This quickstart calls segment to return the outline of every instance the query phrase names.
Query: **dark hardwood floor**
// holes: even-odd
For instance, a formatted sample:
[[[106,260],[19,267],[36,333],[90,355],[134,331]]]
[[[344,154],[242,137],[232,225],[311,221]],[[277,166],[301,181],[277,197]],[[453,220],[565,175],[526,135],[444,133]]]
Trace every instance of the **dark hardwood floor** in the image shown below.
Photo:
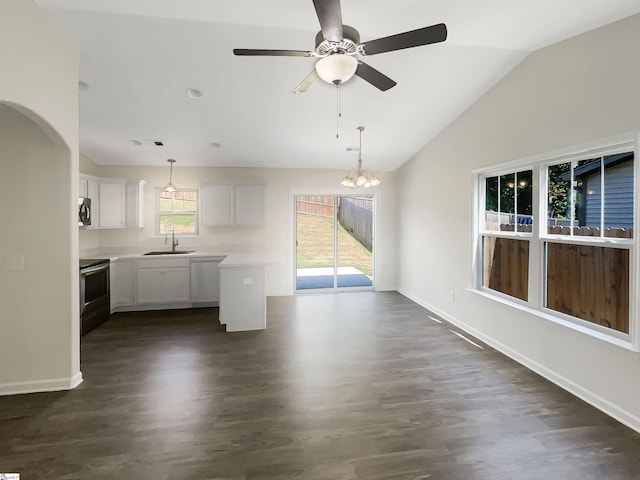
[[[23,479],[284,480],[553,479],[640,479],[640,435],[486,346],[482,350],[451,333],[452,325],[429,320],[426,311],[397,293],[357,293],[268,298],[267,331],[225,334],[217,323],[217,309],[120,314],[82,339],[83,384],[73,391],[0,397],[0,472],[20,472]]]

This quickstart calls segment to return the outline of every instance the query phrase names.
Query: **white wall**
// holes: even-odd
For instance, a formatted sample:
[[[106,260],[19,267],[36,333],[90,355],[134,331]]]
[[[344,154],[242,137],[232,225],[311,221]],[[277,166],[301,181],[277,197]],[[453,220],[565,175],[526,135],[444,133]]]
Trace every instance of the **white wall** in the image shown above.
[[[283,295],[293,293],[293,233],[291,229],[291,211],[290,197],[293,189],[319,193],[333,193],[354,194],[353,190],[338,186],[346,171],[332,170],[227,168],[208,168],[180,167],[177,162],[173,171],[173,182],[180,188],[198,188],[201,183],[211,182],[228,183],[259,183],[267,185],[266,212],[266,223],[264,227],[201,227],[199,237],[180,238],[180,247],[223,252],[259,250],[276,253],[279,262],[267,269],[267,295]],[[96,248],[96,240],[100,251],[105,253],[136,252],[165,248],[164,237],[154,237],[155,187],[164,187],[168,181],[169,170],[167,166],[157,167],[98,167],[97,171],[87,164],[86,170],[103,177],[118,178],[143,179],[147,181],[145,188],[145,228],[84,231],[80,231],[80,249],[83,254]],[[393,175],[380,173],[382,184],[378,187],[359,190],[376,196],[377,208],[376,220],[383,228],[378,228],[375,243],[375,283],[378,290],[395,289],[395,180]]]
[[[397,173],[399,287],[402,292],[458,322],[469,331],[625,422],[640,431],[640,362],[636,354],[467,291],[471,284],[473,169],[640,129],[640,16],[636,16],[535,52],[422,150]]]
[[[78,57],[74,48],[31,0],[1,0],[0,9],[0,162],[3,186],[3,201],[0,207],[0,331],[0,394],[71,388],[81,381],[79,366],[77,191],[78,153]]]

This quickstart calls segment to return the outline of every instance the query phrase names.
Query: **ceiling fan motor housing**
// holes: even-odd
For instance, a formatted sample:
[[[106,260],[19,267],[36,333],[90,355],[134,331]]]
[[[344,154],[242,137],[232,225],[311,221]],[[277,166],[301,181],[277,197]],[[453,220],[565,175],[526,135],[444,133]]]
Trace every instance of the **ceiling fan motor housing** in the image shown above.
[[[322,31],[317,33],[315,41],[315,51],[317,55],[321,57],[335,53],[355,54],[357,52],[360,41],[360,36],[358,31],[354,28],[347,25],[343,25],[343,39],[339,42],[335,42],[325,39]]]

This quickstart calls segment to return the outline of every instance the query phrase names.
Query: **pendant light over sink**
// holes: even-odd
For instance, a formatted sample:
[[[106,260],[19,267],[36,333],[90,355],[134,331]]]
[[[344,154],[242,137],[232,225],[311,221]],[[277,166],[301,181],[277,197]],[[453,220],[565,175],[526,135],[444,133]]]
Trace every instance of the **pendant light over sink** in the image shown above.
[[[167,192],[174,192],[178,190],[172,182],[172,170],[173,164],[177,161],[174,159],[169,159],[166,161],[170,163],[170,179],[169,183],[165,186],[164,191]]]
[[[341,184],[346,187],[370,187],[379,185],[382,182],[369,170],[364,170],[362,167],[362,132],[365,128],[361,126],[357,128],[360,133],[360,137],[359,150],[357,164],[357,168],[348,172],[346,176],[342,179]]]

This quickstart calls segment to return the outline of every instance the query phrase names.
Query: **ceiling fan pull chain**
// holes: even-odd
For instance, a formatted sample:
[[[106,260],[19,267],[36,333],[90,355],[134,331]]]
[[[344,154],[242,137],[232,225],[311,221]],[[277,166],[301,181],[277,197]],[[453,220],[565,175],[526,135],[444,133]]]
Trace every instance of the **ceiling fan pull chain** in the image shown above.
[[[336,129],[336,139],[339,139],[339,122],[342,115],[341,112],[341,100],[340,83],[336,83],[337,103],[337,108]]]

